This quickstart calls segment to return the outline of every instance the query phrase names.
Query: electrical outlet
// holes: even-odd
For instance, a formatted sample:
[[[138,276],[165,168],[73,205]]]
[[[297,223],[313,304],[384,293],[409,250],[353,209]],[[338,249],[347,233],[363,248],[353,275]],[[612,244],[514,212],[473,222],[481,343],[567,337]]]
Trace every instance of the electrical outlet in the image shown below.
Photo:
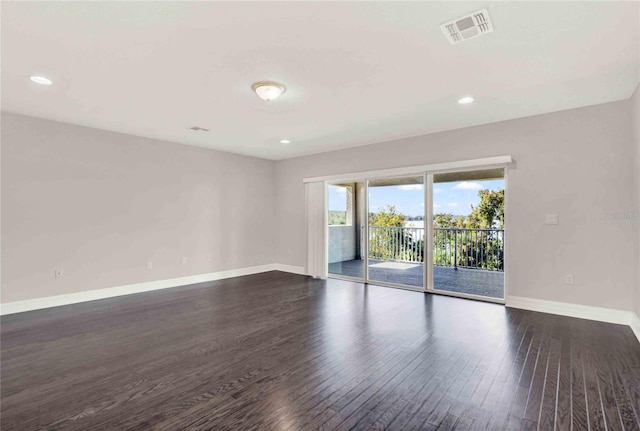
[[[188,257],[184,256],[182,258],[182,264],[186,264],[187,262],[187,258]]]
[[[148,261],[146,266],[149,270],[153,269],[153,265],[152,261]]]
[[[565,277],[565,283],[568,285],[573,285],[574,283],[574,276],[571,274],[567,274]]]
[[[64,277],[64,272],[62,268],[57,268],[59,269],[55,269],[54,277],[56,278],[60,278]]]

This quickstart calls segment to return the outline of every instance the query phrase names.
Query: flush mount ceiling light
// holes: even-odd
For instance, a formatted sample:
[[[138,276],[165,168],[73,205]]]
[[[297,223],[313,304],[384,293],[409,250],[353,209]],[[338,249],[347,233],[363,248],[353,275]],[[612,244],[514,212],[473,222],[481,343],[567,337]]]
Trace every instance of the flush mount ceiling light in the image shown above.
[[[284,144],[290,144],[290,140],[286,139],[283,139],[279,141],[281,142],[279,143]]]
[[[267,101],[271,101],[277,99],[280,95],[286,91],[286,87],[282,84],[272,81],[261,81],[254,83],[251,87],[256,94],[263,100]]]
[[[466,96],[461,98],[458,100],[459,105],[460,104],[466,105],[464,104],[470,104],[474,102],[474,98],[470,96]]]
[[[35,83],[42,85],[52,85],[53,82],[49,79],[42,76],[39,76],[35,75],[30,77],[30,80]]]

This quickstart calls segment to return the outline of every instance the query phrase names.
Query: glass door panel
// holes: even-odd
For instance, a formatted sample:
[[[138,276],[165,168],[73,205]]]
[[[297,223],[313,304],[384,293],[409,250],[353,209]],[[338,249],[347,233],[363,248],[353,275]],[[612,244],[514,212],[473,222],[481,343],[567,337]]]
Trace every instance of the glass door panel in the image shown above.
[[[424,240],[425,236],[424,213],[424,176],[408,177],[369,180],[368,185],[368,280],[374,283],[379,282],[422,288],[424,284]]]
[[[341,278],[364,280],[365,275],[364,248],[364,242],[363,233],[365,228],[364,223],[364,182],[359,182],[329,184],[327,192],[328,210],[328,273],[332,276],[337,276]]]
[[[433,289],[442,291],[500,299],[504,299],[504,193],[505,189],[504,168],[470,171],[452,172],[433,175]]]

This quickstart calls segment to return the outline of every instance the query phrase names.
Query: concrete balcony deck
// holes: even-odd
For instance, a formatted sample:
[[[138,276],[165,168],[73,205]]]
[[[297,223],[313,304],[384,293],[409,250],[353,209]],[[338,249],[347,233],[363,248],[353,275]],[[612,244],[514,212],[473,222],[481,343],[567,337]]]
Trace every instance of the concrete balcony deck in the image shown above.
[[[434,266],[434,285],[435,289],[453,292],[477,295],[500,299],[504,298],[504,273],[502,272],[473,269],[457,269],[446,267]],[[423,268],[422,264],[374,260],[369,260],[369,274],[371,283],[378,281],[400,284],[417,287],[423,287]],[[329,264],[329,275],[333,274],[359,278],[364,278],[364,260],[351,260]]]

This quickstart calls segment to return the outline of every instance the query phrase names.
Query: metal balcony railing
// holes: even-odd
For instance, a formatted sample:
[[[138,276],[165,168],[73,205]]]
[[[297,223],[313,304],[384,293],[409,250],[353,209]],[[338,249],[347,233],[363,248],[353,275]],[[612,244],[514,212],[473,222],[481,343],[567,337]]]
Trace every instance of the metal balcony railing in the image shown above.
[[[369,226],[369,258],[374,259],[416,263],[423,262],[424,256],[424,228],[391,227],[381,226]]]
[[[433,257],[435,265],[458,268],[466,268],[496,271],[504,271],[504,229],[436,228],[433,229]],[[369,226],[369,258],[374,259],[416,263],[421,263],[424,259],[424,228]]]
[[[434,228],[434,239],[433,248],[434,264],[440,266],[457,267],[498,271],[504,271],[504,229],[476,229],[454,228]]]

